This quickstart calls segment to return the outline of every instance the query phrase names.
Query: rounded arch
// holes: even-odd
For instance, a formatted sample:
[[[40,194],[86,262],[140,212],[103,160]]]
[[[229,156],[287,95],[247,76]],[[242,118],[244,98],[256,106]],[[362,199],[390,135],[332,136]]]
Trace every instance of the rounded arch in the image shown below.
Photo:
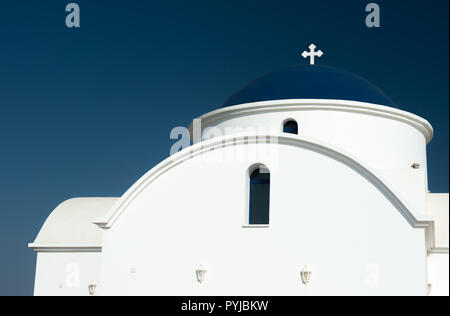
[[[163,161],[140,178],[120,199],[111,209],[107,215],[92,222],[105,229],[111,228],[132,201],[147,187],[154,181],[170,170],[206,152],[216,149],[237,145],[259,144],[263,138],[268,142],[273,139],[277,140],[276,145],[291,146],[313,151],[328,157],[346,165],[361,176],[365,178],[383,194],[396,208],[411,225],[416,228],[432,228],[433,221],[429,218],[421,215],[417,213],[403,201],[395,191],[387,185],[385,181],[372,170],[363,163],[359,161],[351,155],[345,153],[341,150],[317,140],[306,137],[295,137],[288,134],[280,135],[265,134],[251,135],[244,134],[240,135],[233,135],[216,138],[196,144],[177,153]],[[257,166],[257,164],[251,166]]]
[[[255,163],[248,167],[246,173],[249,179],[252,174],[253,173],[259,169],[263,169],[267,171],[268,172],[270,172],[270,168],[268,168],[266,164],[262,163]]]

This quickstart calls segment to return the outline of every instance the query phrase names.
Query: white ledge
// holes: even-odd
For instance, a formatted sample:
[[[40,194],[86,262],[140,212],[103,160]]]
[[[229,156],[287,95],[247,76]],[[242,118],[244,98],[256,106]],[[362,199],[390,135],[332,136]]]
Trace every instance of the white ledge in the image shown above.
[[[447,247],[435,247],[431,249],[428,253],[429,254],[449,254],[449,248]]]
[[[37,252],[102,252],[102,246],[90,244],[68,244],[48,243],[29,243],[27,246]]]

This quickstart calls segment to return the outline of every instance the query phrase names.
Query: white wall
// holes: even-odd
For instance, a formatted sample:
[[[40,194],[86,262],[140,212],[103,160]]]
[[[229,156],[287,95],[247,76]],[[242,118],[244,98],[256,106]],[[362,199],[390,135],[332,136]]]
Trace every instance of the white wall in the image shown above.
[[[449,244],[449,193],[443,194],[427,194],[427,205],[428,215],[432,216],[435,220],[435,229],[436,247],[441,248],[446,248],[448,252]]]
[[[449,229],[449,193],[440,194],[428,194],[427,201],[428,215],[432,216],[435,220],[435,248],[428,258],[428,281],[431,286],[430,296],[449,296]]]
[[[310,137],[342,149],[356,157],[372,168],[381,171],[384,177],[391,182],[388,184],[402,195],[418,213],[426,214],[427,171],[426,138],[420,130],[407,123],[405,118],[395,119],[384,117],[387,107],[381,107],[370,114],[357,113],[344,109],[329,110],[329,108],[322,110],[315,107],[308,111],[307,103],[299,108],[293,107],[293,110],[284,109],[280,111],[251,112],[251,105],[243,105],[241,110],[233,112],[233,115],[228,116],[224,114],[221,120],[208,124],[209,114],[204,115],[205,126],[203,130],[208,131],[212,126],[219,129],[223,135],[231,134],[233,128],[239,127],[247,131],[253,129],[258,130],[281,131],[282,122],[289,118],[295,119],[299,126],[299,135]],[[410,167],[414,163],[418,163],[422,166],[420,170],[415,170]],[[277,101],[266,103],[276,105]]]
[[[88,285],[92,283],[98,283],[99,279],[101,252],[88,252],[84,253],[78,252],[38,252],[37,257],[37,262],[34,295],[37,296],[89,296]]]
[[[288,145],[260,144],[255,145],[227,147],[184,162],[158,178],[131,202],[118,220],[104,235],[101,286],[101,295],[370,295],[425,295],[427,282],[424,230],[412,228],[402,215],[368,180],[340,162],[312,151]],[[246,172],[249,166],[256,162],[265,164],[271,171],[271,225],[266,228],[244,228],[248,204],[247,197]],[[314,273],[308,288],[300,283],[300,270],[307,264]],[[200,285],[196,282],[195,271],[201,264],[208,270],[206,282]],[[210,157],[223,155],[229,157],[238,156],[243,158],[236,162],[215,161]],[[401,154],[389,166],[399,166],[407,157]],[[314,128],[299,119],[301,132]],[[244,152],[246,147],[252,153],[260,152],[258,157],[248,157]],[[388,167],[386,162],[373,160],[374,165]],[[393,144],[378,144],[379,148]],[[415,159],[422,158],[419,150]]]
[[[430,254],[428,258],[428,282],[431,286],[430,296],[449,296],[449,253],[444,254]]]

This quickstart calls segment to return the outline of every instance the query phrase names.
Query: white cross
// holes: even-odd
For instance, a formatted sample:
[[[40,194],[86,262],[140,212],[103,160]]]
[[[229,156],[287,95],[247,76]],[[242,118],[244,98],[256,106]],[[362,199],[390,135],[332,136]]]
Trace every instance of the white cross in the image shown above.
[[[315,64],[315,57],[321,57],[323,54],[324,53],[320,50],[319,49],[316,53],[315,49],[317,48],[316,45],[312,44],[309,47],[310,51],[309,52],[305,51],[302,54],[303,58],[307,58],[310,57],[310,64],[313,65]]]

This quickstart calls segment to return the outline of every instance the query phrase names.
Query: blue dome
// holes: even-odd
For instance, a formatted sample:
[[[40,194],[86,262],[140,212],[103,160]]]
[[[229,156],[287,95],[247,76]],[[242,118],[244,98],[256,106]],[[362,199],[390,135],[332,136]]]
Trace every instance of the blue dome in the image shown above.
[[[268,73],[252,81],[239,90],[226,100],[222,107],[254,102],[287,99],[329,99],[358,101],[396,107],[393,101],[388,97],[378,88],[363,78],[353,73],[332,67],[313,65],[294,65]]]

